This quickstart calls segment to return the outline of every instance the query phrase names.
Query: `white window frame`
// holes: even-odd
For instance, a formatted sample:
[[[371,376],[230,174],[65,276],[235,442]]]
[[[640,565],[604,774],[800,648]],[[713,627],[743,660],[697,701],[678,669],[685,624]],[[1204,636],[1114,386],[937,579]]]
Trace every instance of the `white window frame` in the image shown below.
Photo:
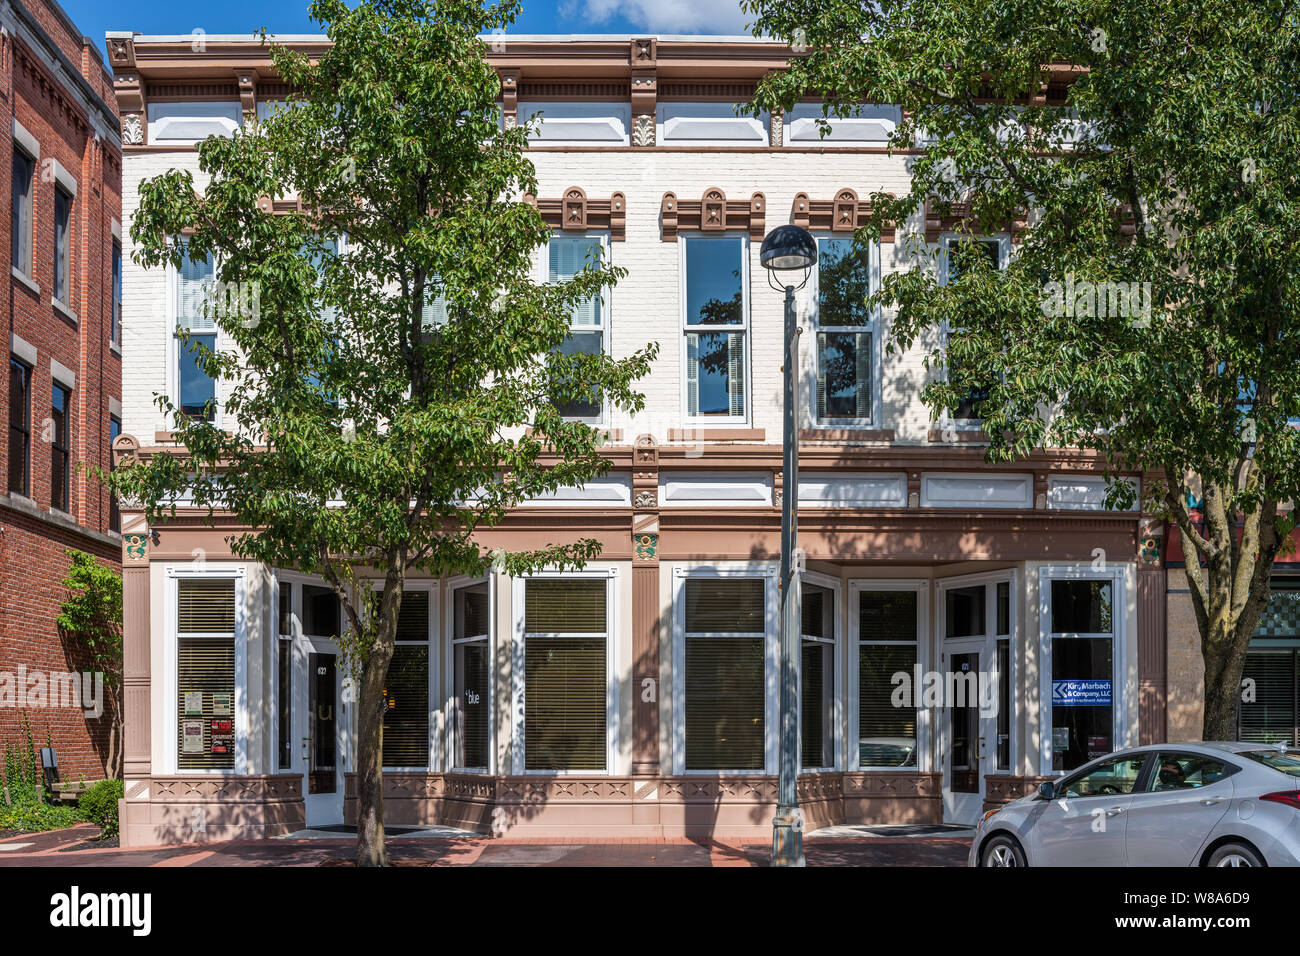
[[[814,234],[818,248],[818,259],[810,287],[808,308],[812,328],[808,369],[805,379],[808,402],[808,426],[815,429],[830,429],[848,427],[877,427],[881,420],[882,378],[881,308],[873,308],[868,324],[855,326],[822,325],[820,319],[820,258],[822,242],[842,240],[853,243],[853,236],[820,230]],[[820,357],[819,338],[822,333],[867,333],[871,335],[871,350],[870,361],[872,414],[869,418],[853,417],[820,417],[817,406],[817,382],[820,371]],[[868,249],[869,290],[872,295],[879,291],[881,282],[881,257],[879,240],[871,240]]]
[[[1066,639],[1085,638],[1109,638],[1112,642],[1112,724],[1111,753],[1130,746],[1130,729],[1127,717],[1127,661],[1126,646],[1127,602],[1125,565],[1107,564],[1104,570],[1094,570],[1088,565],[1052,565],[1039,567],[1039,658],[1038,667],[1040,675],[1039,735],[1040,739],[1039,772],[1041,776],[1063,776],[1078,769],[1056,771],[1052,769],[1052,671],[1051,644],[1054,637]],[[1051,632],[1051,584],[1052,580],[1097,580],[1111,583],[1113,633]]]
[[[673,586],[673,675],[672,762],[674,775],[699,776],[773,774],[777,773],[779,730],[779,677],[780,673],[778,620],[779,616],[777,581],[778,568],[773,565],[675,567]],[[764,766],[762,770],[725,768],[688,770],[685,766],[685,645],[687,639],[685,625],[685,585],[689,578],[761,578],[765,581],[764,662],[765,701],[764,710]],[[701,633],[692,636],[737,638],[747,636],[733,633],[715,634]]]
[[[612,248],[609,230],[553,231],[545,246],[541,247],[536,260],[537,275],[539,284],[549,284],[549,265],[550,243],[553,239],[597,239],[601,247],[602,265],[611,265]],[[600,332],[602,337],[602,353],[607,356],[612,354],[611,341],[612,287],[606,285],[600,293],[601,304],[600,309],[601,323],[596,326],[569,324],[569,332]],[[596,416],[564,416],[563,420],[580,422],[600,426],[607,425],[610,417],[608,398],[602,397],[600,413]]]
[[[1019,656],[1017,652],[1020,641],[1017,591],[1019,576],[1015,568],[936,579],[935,632],[939,643],[968,641],[982,637],[985,641],[986,651],[992,655],[988,665],[999,681],[1009,681],[1009,729],[1010,735],[1008,769],[996,768],[996,740],[984,774],[1008,775],[1016,772],[1020,758],[1020,721],[1022,716],[1017,693],[1019,674]],[[961,588],[985,586],[985,634],[965,637],[947,638],[946,633],[946,591]],[[1009,590],[1008,633],[997,633],[997,586],[1007,582]],[[997,643],[1002,640],[1009,640],[1008,674],[997,671]]]
[[[568,571],[550,569],[531,574],[517,576],[512,579],[512,604],[513,626],[511,690],[512,718],[512,759],[514,774],[545,777],[580,776],[612,776],[618,760],[619,723],[618,679],[617,675],[618,567],[607,567]],[[594,579],[606,581],[606,751],[605,768],[600,770],[574,770],[526,769],[526,704],[525,695],[526,673],[525,594],[527,582],[536,579]],[[573,635],[559,634],[547,636],[570,636],[594,639],[595,635],[584,633]]]
[[[164,611],[166,637],[163,650],[163,687],[167,702],[164,712],[164,734],[168,744],[155,751],[162,773],[224,777],[248,774],[248,742],[251,729],[247,695],[247,595],[245,566],[211,564],[201,569],[188,563],[165,565]],[[194,580],[234,580],[235,628],[233,639],[235,656],[234,694],[235,744],[234,765],[232,770],[202,768],[179,770],[177,747],[179,724],[176,703],[178,691],[179,647],[180,636],[178,627],[179,581]],[[214,634],[186,634],[184,639],[227,638],[226,633]]]
[[[831,709],[833,765],[822,767],[803,767],[802,743],[803,683],[800,679],[797,689],[798,705],[800,717],[799,736],[799,773],[832,772],[844,766],[844,733],[846,669],[843,665],[842,621],[844,617],[843,594],[843,584],[840,579],[816,572],[806,571],[801,574],[801,583],[819,587],[831,591],[834,604],[832,616],[832,636],[828,639],[810,638],[800,633],[801,645],[805,639],[831,645],[831,656],[835,664],[831,692],[833,696]]]
[[[395,645],[425,645],[428,650],[428,671],[426,675],[428,735],[427,748],[427,765],[422,767],[384,765],[381,770],[388,772],[433,773],[439,768],[437,749],[443,732],[440,723],[441,709],[437,703],[438,673],[438,654],[439,590],[437,580],[406,580],[403,586],[403,592],[426,592],[429,596],[426,640],[422,641],[395,640]],[[383,581],[371,581],[371,589],[377,593],[383,590]]]
[[[183,352],[177,334],[179,330],[179,306],[180,282],[178,269],[170,263],[166,267],[167,287],[166,327],[167,347],[167,373],[166,380],[167,394],[177,409],[170,424],[175,427],[175,416],[180,414],[179,407],[181,403],[179,360],[183,356],[190,360],[192,354],[187,347]],[[222,383],[218,378],[214,383],[214,414],[212,423],[214,427],[221,428],[223,419]],[[211,330],[199,330],[199,334],[214,334],[214,351],[220,352],[225,344],[225,337],[215,320]],[[213,277],[214,282],[220,269],[220,265],[214,254]]]
[[[445,692],[444,697],[446,710],[443,719],[444,733],[442,739],[443,752],[438,765],[453,773],[496,774],[497,712],[495,665],[492,669],[493,678],[488,691],[489,734],[487,767],[470,768],[458,766],[455,760],[458,750],[457,726],[452,714],[457,702],[455,651],[457,645],[483,639],[480,635],[457,639],[455,635],[455,591],[480,584],[487,584],[489,615],[487,642],[489,660],[495,664],[497,652],[496,632],[497,622],[497,588],[495,575],[488,574],[476,577],[464,575],[451,578],[446,582],[447,594],[444,623],[446,671],[444,680]]]
[[[954,232],[942,232],[939,239],[940,255],[940,285],[947,285],[949,278],[949,243],[953,240],[971,239],[977,241],[993,241],[997,243],[999,256],[998,271],[1005,270],[1010,262],[1011,248],[1011,238],[1009,233],[1001,232],[974,235]],[[952,416],[951,409],[945,409],[941,420],[937,423],[940,428],[952,428],[958,431],[982,431],[984,418],[956,418]],[[945,381],[947,376],[946,353],[951,324],[945,319],[940,330],[945,353]]]
[[[849,725],[854,746],[846,746],[847,768],[850,772],[860,771],[910,773],[929,773],[935,766],[932,756],[933,734],[931,711],[919,700],[919,688],[913,686],[917,728],[917,759],[914,767],[876,767],[860,765],[860,689],[859,685],[860,657],[864,644],[875,646],[908,646],[912,641],[863,642],[860,632],[860,596],[862,592],[895,591],[911,591],[917,594],[917,665],[923,674],[931,668],[930,580],[914,578],[891,578],[877,579],[850,579],[846,608],[850,654],[849,668],[855,677],[846,681],[848,703]]]
[[[683,234],[678,239],[679,253],[680,391],[679,395],[682,421],[684,425],[698,427],[748,425],[752,420],[755,397],[752,367],[752,331],[750,281],[750,243],[747,231],[727,230],[716,234],[691,232]],[[688,412],[688,359],[687,336],[696,333],[733,333],[743,335],[744,392],[744,414],[740,416],[691,416]],[[691,241],[716,241],[720,239],[738,239],[740,243],[742,306],[743,322],[739,325],[689,325],[687,313],[688,267],[688,246]]]

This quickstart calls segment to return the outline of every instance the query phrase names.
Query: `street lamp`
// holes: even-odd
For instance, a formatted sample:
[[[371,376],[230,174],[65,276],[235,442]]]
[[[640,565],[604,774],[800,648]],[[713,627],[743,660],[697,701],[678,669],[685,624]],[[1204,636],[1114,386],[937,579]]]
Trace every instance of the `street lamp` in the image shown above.
[[[797,531],[798,475],[797,440],[797,396],[798,336],[794,292],[805,285],[818,256],[816,241],[808,231],[796,225],[781,225],[766,236],[761,246],[760,262],[768,271],[768,284],[775,290],[784,292],[784,349],[783,480],[780,591],[780,712],[778,804],[773,825],[772,866],[804,866],[802,846],[803,816],[797,801],[798,744],[799,724],[798,701],[801,632],[800,603],[801,592],[800,571],[795,558]],[[797,286],[791,283],[800,269],[802,273]]]

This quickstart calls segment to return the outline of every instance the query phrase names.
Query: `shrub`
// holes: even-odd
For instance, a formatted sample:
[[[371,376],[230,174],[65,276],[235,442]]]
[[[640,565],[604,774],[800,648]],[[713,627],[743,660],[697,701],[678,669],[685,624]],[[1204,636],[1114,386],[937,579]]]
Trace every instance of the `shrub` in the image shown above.
[[[124,788],[122,780],[103,780],[94,784],[83,793],[79,799],[78,806],[82,816],[89,822],[97,824],[102,828],[100,839],[106,839],[118,835],[118,801],[124,797]]]
[[[6,806],[0,803],[0,830],[16,830],[30,832],[44,831],[64,828],[82,821],[82,816],[78,807],[71,805],[53,805],[38,803],[19,804],[12,806]]]

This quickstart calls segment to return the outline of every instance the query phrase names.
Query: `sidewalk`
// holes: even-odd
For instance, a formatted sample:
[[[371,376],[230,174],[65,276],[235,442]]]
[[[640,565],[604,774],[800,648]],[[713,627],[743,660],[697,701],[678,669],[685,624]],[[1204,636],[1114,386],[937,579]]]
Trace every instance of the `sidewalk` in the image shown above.
[[[441,837],[403,838],[399,836],[388,839],[390,861],[397,866],[735,866],[746,867],[767,866],[770,853],[770,841],[750,841],[574,839],[555,840],[476,837]],[[305,838],[181,845],[137,850],[105,849],[64,849],[94,837],[95,827],[83,825],[62,830],[0,839],[0,867],[243,866],[352,866],[354,838]],[[969,844],[968,836],[814,836],[804,840],[808,866],[964,866]]]

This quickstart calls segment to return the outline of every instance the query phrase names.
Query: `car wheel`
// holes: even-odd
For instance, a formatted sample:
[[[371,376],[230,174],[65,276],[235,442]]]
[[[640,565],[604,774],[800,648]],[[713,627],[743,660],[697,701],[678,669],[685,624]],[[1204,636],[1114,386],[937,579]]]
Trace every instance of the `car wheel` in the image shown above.
[[[1209,867],[1265,867],[1264,861],[1254,849],[1243,843],[1229,843],[1217,848],[1210,856],[1206,864]]]
[[[981,856],[981,867],[1023,867],[1027,865],[1022,849],[1014,838],[1006,835],[996,835],[989,839],[982,849]]]

